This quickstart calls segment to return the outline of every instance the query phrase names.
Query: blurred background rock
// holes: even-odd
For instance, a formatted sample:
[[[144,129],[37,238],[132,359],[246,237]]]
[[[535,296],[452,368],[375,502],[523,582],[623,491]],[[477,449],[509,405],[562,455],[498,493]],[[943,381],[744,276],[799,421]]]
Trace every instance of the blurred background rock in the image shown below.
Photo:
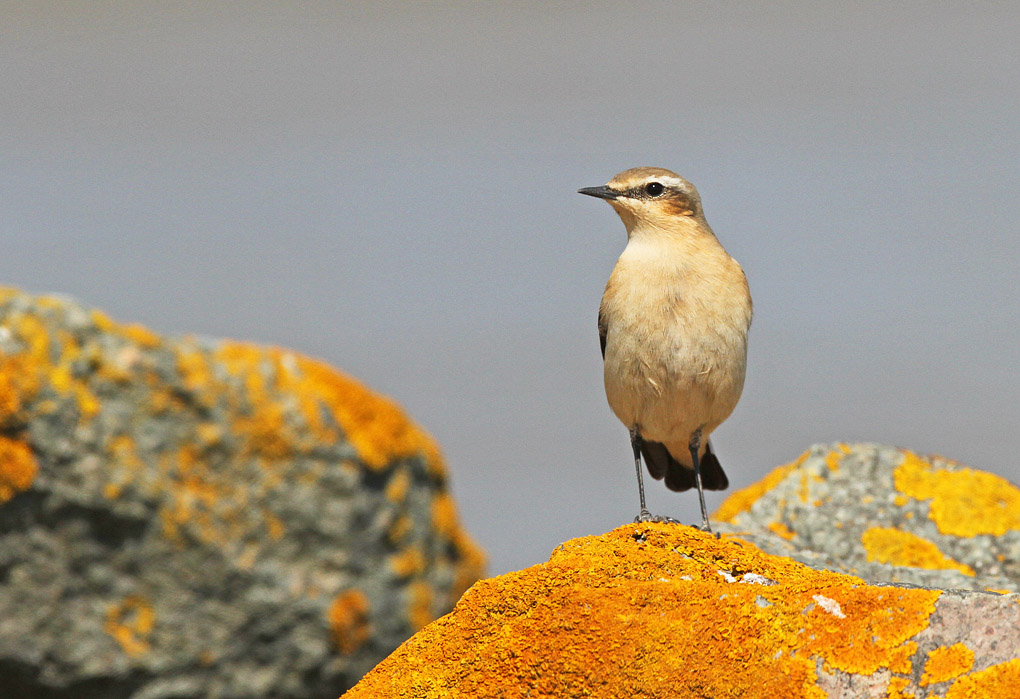
[[[438,446],[393,403],[323,363],[286,350],[225,341],[162,338],[140,326],[116,324],[101,312],[66,299],[30,296],[0,288],[0,696],[12,699],[124,699],[245,697],[302,699],[337,695],[415,631],[446,611],[483,572],[483,555],[459,525]]]

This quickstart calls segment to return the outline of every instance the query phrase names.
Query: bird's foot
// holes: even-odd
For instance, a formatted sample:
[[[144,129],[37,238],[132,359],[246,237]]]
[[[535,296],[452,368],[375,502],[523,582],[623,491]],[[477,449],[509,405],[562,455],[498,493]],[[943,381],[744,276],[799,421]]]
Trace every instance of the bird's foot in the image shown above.
[[[635,517],[634,522],[638,523],[655,522],[680,524],[679,520],[671,517],[658,515],[653,515],[646,509],[642,509],[638,516]]]
[[[720,533],[713,530],[709,524],[708,520],[703,520],[702,524],[695,524],[689,525],[704,532],[714,535],[716,539],[720,539],[721,537]]]

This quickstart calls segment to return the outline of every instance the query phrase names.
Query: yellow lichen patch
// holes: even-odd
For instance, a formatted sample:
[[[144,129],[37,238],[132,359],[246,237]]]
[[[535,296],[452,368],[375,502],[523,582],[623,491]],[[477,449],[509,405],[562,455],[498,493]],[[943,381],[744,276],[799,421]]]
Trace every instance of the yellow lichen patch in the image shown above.
[[[348,590],[335,597],[328,611],[328,621],[334,642],[341,654],[349,655],[355,652],[370,638],[372,631],[369,621],[370,606],[367,597],[359,590]]]
[[[822,478],[815,473],[808,471],[801,472],[800,482],[800,486],[798,490],[798,494],[799,498],[802,503],[806,503],[810,500],[811,484],[815,482],[821,482]]]
[[[389,564],[395,575],[399,577],[410,577],[423,571],[426,563],[424,555],[418,548],[413,547],[409,547],[394,555],[389,558]]]
[[[139,324],[118,325],[114,330],[124,337],[137,344],[147,348],[153,348],[157,347],[161,344],[161,340],[160,336],[150,330]]]
[[[408,587],[407,616],[412,628],[417,631],[424,627],[435,618],[432,610],[433,592],[432,588],[424,582],[414,582]]]
[[[208,356],[197,349],[179,347],[176,353],[178,370],[181,375],[183,383],[190,391],[199,392],[210,387],[213,381],[213,375]]]
[[[937,570],[956,570],[968,576],[974,576],[975,572],[972,568],[944,555],[933,542],[906,531],[893,528],[871,527],[862,534],[862,543],[869,561],[898,566],[903,566]]]
[[[405,469],[401,469],[391,477],[385,488],[385,496],[390,502],[399,503],[403,501],[407,494],[411,483],[411,477],[409,472]]]
[[[48,341],[45,330],[36,318],[29,316],[20,316],[5,322],[1,327],[5,327],[28,346],[27,351],[0,356],[0,425],[17,416],[27,401],[34,397],[44,380],[45,370],[49,363]]]
[[[285,532],[285,527],[282,520],[267,510],[264,513],[264,518],[269,536],[274,540],[280,540],[283,536]]]
[[[80,413],[83,418],[90,418],[97,414],[100,408],[100,403],[82,381],[75,384],[74,393]]]
[[[749,510],[758,499],[776,486],[801,465],[810,456],[810,452],[805,452],[796,461],[776,468],[760,481],[746,488],[734,492],[725,499],[714,514],[713,518],[719,521],[732,523],[739,514]]]
[[[387,532],[387,538],[390,543],[396,545],[402,543],[412,529],[414,522],[409,515],[404,514],[400,516],[392,523]]]
[[[1020,683],[1020,659],[1013,659],[957,679],[947,692],[944,699],[1017,699]]]
[[[837,471],[843,456],[850,453],[852,450],[848,444],[842,443],[835,444],[835,449],[826,455],[825,462],[830,471]]]
[[[256,404],[251,415],[237,418],[233,426],[235,434],[245,439],[241,450],[244,457],[257,454],[270,459],[281,459],[294,452],[295,438],[285,419],[285,408],[278,403],[264,399]]]
[[[0,504],[5,503],[17,494],[26,490],[31,486],[37,474],[38,468],[30,446],[24,442],[10,439],[0,436]]]
[[[768,526],[769,530],[786,540],[792,540],[797,535],[792,531],[782,522],[778,521],[773,521]]]
[[[355,446],[361,458],[370,468],[379,469],[398,459],[420,454],[429,460],[428,466],[440,473],[444,472],[441,462],[435,462],[439,457],[438,449],[431,437],[413,423],[398,406],[391,401],[370,391],[352,378],[323,363],[304,357],[295,356],[295,361],[302,379],[301,385],[313,395],[317,396],[330,411],[350,442]]]
[[[120,496],[125,485],[137,479],[142,472],[145,466],[144,462],[138,457],[135,443],[132,438],[126,435],[118,435],[111,438],[107,447],[107,452],[111,455],[109,472],[111,480],[103,486],[103,493],[107,498],[114,499]]]
[[[434,529],[443,536],[452,537],[459,528],[459,524],[455,505],[451,496],[446,493],[440,493],[433,499],[431,507],[431,519]]]
[[[104,631],[115,639],[127,655],[135,657],[145,653],[150,649],[149,637],[153,630],[155,623],[155,615],[152,605],[143,598],[136,596],[130,596],[109,608],[104,625]]]
[[[911,499],[901,494],[897,494],[893,500],[893,504],[898,507],[902,507],[909,503]]]
[[[958,677],[963,674],[970,671],[974,663],[974,652],[962,643],[957,643],[950,646],[939,647],[930,652],[924,667],[924,673],[920,681],[920,686],[926,686]]]
[[[894,471],[894,485],[899,492],[919,500],[930,500],[929,517],[943,534],[965,537],[987,534],[1000,536],[1011,530],[1020,529],[1020,490],[1005,479],[990,473],[964,468],[951,471],[934,467],[913,453],[905,452],[903,461]]]
[[[90,313],[90,319],[97,329],[105,332],[109,332],[115,330],[117,326],[106,314],[94,308]]]
[[[895,676],[890,678],[889,684],[886,691],[885,699],[916,699],[915,694],[905,691],[910,683],[910,679]]]
[[[240,538],[243,529],[239,512],[245,508],[247,495],[244,484],[237,483],[231,478],[202,459],[193,445],[184,445],[177,452],[167,456],[160,467],[165,473],[165,489],[167,498],[159,513],[164,537],[183,545],[187,540],[186,533],[202,541],[218,545]]]
[[[782,557],[771,556],[740,540],[715,538],[692,528],[651,523],[621,527],[605,535],[568,541],[554,552],[548,563],[476,583],[460,600],[452,613],[427,626],[374,669],[347,695],[347,699],[383,696],[469,696],[481,699],[510,696],[661,697],[731,699],[824,699],[826,692],[818,686],[816,665],[853,672],[874,673],[882,668],[909,675],[916,644],[911,639],[928,625],[939,591],[869,586],[856,577],[812,569]]]

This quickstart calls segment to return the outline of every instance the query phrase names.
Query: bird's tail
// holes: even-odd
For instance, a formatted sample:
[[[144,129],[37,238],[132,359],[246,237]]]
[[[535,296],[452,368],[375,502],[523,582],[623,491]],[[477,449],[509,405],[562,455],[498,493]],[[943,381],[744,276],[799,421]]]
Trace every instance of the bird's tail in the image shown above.
[[[665,485],[671,490],[680,492],[695,487],[696,483],[693,467],[679,463],[662,443],[643,440],[641,446],[642,457],[651,476],[658,480],[665,478]],[[725,490],[729,485],[727,477],[709,442],[705,453],[700,460],[702,483],[705,490]]]

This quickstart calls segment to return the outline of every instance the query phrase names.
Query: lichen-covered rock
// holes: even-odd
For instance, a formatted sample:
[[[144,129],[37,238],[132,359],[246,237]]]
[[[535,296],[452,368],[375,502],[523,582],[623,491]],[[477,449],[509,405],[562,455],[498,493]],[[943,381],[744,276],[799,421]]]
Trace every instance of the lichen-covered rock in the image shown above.
[[[475,584],[451,614],[423,629],[346,695],[348,699],[375,697],[656,697],[733,699],[1018,699],[1020,689],[1020,490],[1002,478],[937,457],[925,458],[893,447],[841,444],[815,447],[754,486],[729,496],[715,516],[722,541],[688,527],[664,524],[627,525],[605,535],[567,542],[545,564]]]
[[[871,444],[815,445],[793,463],[779,467],[759,483],[729,496],[715,515],[722,531],[738,533],[768,552],[789,556],[816,567],[854,574],[872,582],[907,583],[942,589],[1020,592],[1020,488],[995,474],[974,470],[939,456],[923,457],[907,450]]]
[[[854,576],[812,568],[785,557],[770,555],[734,537],[717,538],[683,525],[648,523],[626,525],[604,535],[572,540],[555,551],[547,563],[476,583],[449,614],[424,628],[363,678],[344,699],[437,698],[668,697],[678,699],[903,699],[938,697],[949,699],[1016,699],[1020,678],[1020,595],[946,591],[913,587],[871,585]]]
[[[445,611],[482,572],[482,555],[458,524],[439,450],[394,404],[324,364],[289,351],[228,342],[162,338],[138,326],[122,326],[67,299],[31,296],[0,289],[0,697],[138,699],[203,697],[324,697],[348,686],[408,636]]]

